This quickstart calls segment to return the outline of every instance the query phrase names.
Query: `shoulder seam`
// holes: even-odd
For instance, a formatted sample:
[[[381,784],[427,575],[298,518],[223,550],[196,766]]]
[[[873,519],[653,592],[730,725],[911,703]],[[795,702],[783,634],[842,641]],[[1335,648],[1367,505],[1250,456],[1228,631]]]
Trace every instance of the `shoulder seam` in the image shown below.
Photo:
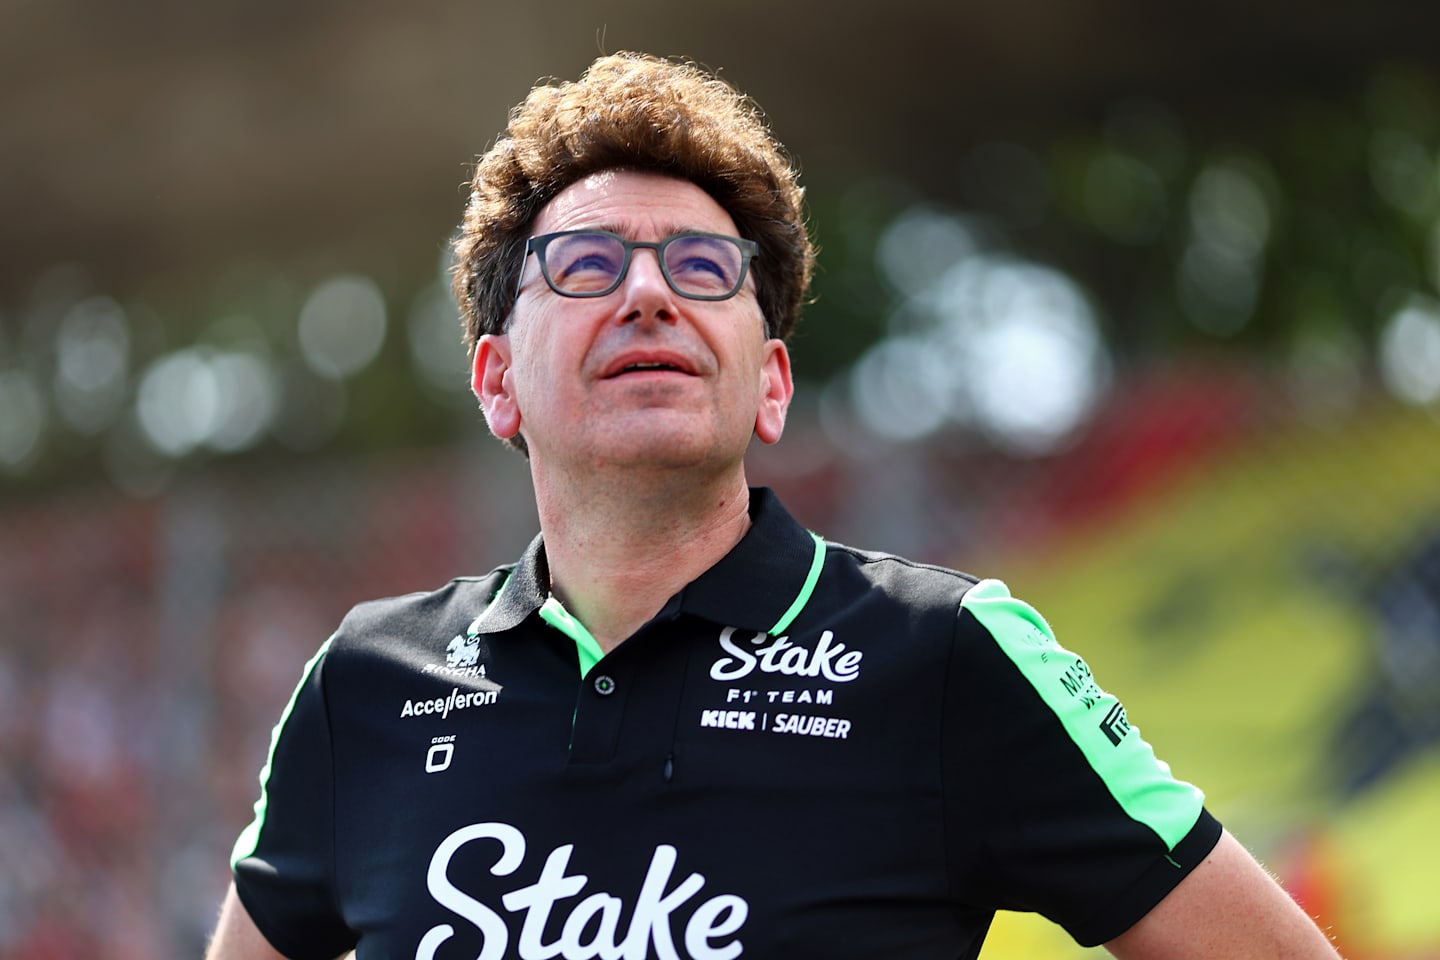
[[[891,562],[913,569],[931,572],[962,580],[972,586],[980,582],[983,578],[949,567],[912,560],[895,554],[866,551],[846,545],[827,541],[827,547],[847,554],[860,563],[866,565]]]

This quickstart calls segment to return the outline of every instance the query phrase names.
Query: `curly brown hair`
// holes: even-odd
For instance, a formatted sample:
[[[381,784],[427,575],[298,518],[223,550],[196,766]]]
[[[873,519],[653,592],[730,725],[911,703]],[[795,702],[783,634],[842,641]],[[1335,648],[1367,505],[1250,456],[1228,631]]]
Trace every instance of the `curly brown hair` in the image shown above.
[[[756,241],[760,251],[752,267],[768,336],[785,339],[793,328],[809,287],[815,253],[807,231],[797,170],[768,129],[758,107],[728,83],[690,63],[676,62],[642,54],[622,53],[597,58],[579,81],[537,86],[512,112],[505,135],[477,162],[464,218],[454,245],[453,291],[461,311],[470,352],[483,334],[503,332],[508,321],[526,240],[536,215],[562,190],[592,173],[609,169],[628,169],[662,174],[689,181],[708,192],[730,215],[742,236]]]

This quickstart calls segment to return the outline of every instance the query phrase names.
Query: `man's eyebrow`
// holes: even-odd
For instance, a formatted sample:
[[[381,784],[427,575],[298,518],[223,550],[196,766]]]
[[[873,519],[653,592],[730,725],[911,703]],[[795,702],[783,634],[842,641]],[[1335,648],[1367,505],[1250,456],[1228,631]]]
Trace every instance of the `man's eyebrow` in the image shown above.
[[[661,239],[683,233],[706,232],[714,232],[692,225],[678,225],[672,222],[661,225]],[[590,227],[586,227],[581,229],[598,229],[628,238],[631,236],[629,228],[625,225],[612,222],[607,222]]]

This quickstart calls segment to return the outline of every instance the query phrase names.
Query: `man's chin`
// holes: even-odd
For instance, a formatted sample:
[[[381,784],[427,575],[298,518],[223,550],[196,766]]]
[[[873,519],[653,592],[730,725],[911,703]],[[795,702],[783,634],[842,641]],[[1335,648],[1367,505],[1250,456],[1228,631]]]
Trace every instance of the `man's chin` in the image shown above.
[[[715,470],[731,464],[738,465],[743,459],[747,442],[721,442],[708,431],[698,429],[692,424],[657,421],[626,431],[611,442],[597,442],[593,448],[592,462],[610,467],[643,470]]]

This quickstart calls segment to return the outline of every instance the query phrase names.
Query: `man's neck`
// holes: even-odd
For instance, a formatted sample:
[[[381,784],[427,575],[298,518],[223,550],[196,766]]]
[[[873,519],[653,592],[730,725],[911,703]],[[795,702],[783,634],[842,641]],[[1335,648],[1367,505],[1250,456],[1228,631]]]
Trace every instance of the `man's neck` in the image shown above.
[[[553,477],[536,477],[537,503],[553,593],[586,627],[607,653],[657,613],[668,599],[727,554],[749,530],[749,495],[742,469],[737,475],[709,483],[669,476],[652,479],[631,475],[617,482],[598,482],[593,477],[576,484],[559,483]]]

